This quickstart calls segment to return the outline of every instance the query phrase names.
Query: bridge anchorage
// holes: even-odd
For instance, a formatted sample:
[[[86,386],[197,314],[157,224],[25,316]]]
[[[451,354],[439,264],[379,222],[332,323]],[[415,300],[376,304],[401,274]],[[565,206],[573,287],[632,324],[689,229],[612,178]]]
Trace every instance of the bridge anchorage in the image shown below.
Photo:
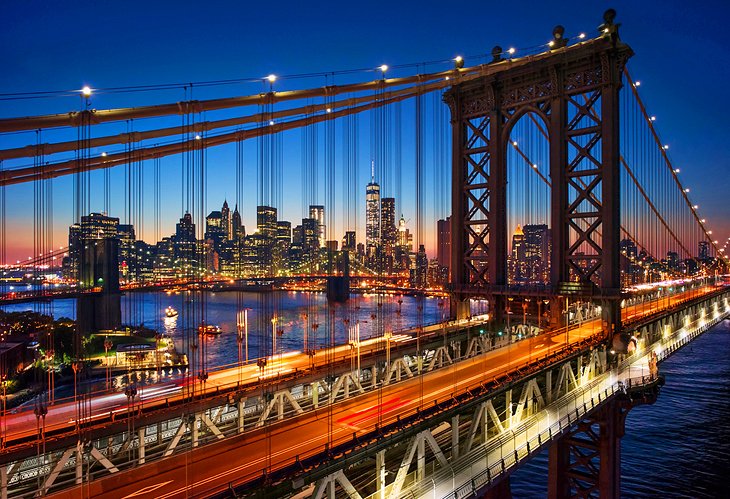
[[[180,314],[198,339],[200,364],[193,376],[138,389],[130,385],[123,393],[107,392],[5,416],[0,449],[0,497],[278,497],[421,498],[510,497],[510,474],[541,451],[549,454],[548,487],[549,498],[620,496],[620,442],[627,413],[634,405],[654,403],[663,382],[656,365],[730,314],[730,290],[707,277],[725,270],[724,264],[697,263],[686,248],[701,242],[708,251],[710,234],[694,213],[683,188],[669,215],[638,178],[623,143],[621,92],[628,85],[636,95],[626,67],[633,50],[620,40],[613,10],[608,10],[598,36],[569,43],[559,25],[544,53],[505,59],[506,50],[495,46],[491,63],[464,69],[462,59],[446,72],[385,79],[372,82],[277,93],[270,78],[268,94],[96,112],[65,115],[0,120],[0,131],[62,126],[69,120],[87,134],[93,122],[184,114],[186,125],[91,139],[97,145],[123,143],[130,151],[90,158],[86,147],[77,160],[0,171],[0,187],[93,171],[180,153],[201,158],[206,147],[236,142],[241,158],[244,139],[269,140],[271,135],[324,122],[328,138],[334,136],[334,120],[415,98],[418,118],[424,93],[444,91],[437,104],[450,111],[452,146],[450,319],[395,331],[389,325],[372,338],[360,338],[359,324],[346,323],[349,343],[334,344],[334,310],[350,298],[351,282],[372,279],[362,290],[400,289],[401,276],[368,268],[380,259],[395,267],[398,259],[369,242],[370,259],[357,257],[355,232],[344,251],[315,239],[316,218],[305,219],[313,255],[274,274],[272,237],[277,210],[262,205],[262,232],[254,238],[269,259],[252,274],[204,281],[193,271],[175,282],[202,301],[183,306]],[[248,309],[238,294],[236,324],[239,364],[208,370],[205,363],[205,291],[258,290],[270,306],[278,285],[296,280],[325,283],[329,310],[319,318],[305,317],[309,327],[332,334],[329,346],[305,343],[301,351],[282,351],[283,326],[276,316],[262,318],[271,350],[248,362]],[[115,328],[120,324],[120,291],[117,238],[86,240],[78,258],[78,333]],[[548,188],[546,223],[530,220],[510,234],[511,154],[517,154]],[[200,241],[190,215],[179,223],[183,261],[195,263],[213,243]],[[519,147],[514,133],[526,122],[546,142],[545,171]],[[192,109],[213,111],[247,105],[261,105],[259,114],[195,124]],[[425,249],[401,255],[418,284],[413,293],[426,294]],[[13,159],[44,149],[50,154],[73,151],[77,141],[0,151],[0,158]],[[644,204],[636,222],[626,218],[626,185]],[[646,216],[654,220],[651,232],[666,231],[666,239],[646,242],[637,237]],[[133,143],[179,134],[183,140],[133,148]],[[369,320],[382,322],[388,312],[381,298]],[[214,134],[215,129],[254,123],[257,127]],[[300,99],[307,105],[275,110],[273,105]],[[672,167],[666,192],[679,185]],[[368,207],[376,206],[373,171]],[[687,260],[681,268],[674,248],[681,248]],[[538,266],[528,248],[547,260]],[[237,246],[220,246],[232,254],[245,248]],[[395,223],[387,241],[395,247]],[[30,298],[12,293],[7,302]],[[367,218],[378,223],[384,209]],[[358,136],[354,120],[346,131]],[[359,96],[335,101],[348,92]],[[675,233],[670,224],[687,225]]]

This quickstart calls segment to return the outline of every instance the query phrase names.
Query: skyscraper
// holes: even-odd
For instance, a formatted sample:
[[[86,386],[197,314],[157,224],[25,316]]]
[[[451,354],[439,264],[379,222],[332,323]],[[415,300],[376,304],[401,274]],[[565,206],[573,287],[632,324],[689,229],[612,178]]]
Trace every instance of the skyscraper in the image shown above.
[[[547,283],[549,279],[551,244],[551,234],[546,224],[528,224],[523,227],[524,237],[524,256],[527,266],[527,280],[531,283],[536,284]]]
[[[277,235],[277,208],[266,206],[257,206],[257,230],[260,235],[273,240]]]
[[[287,244],[291,244],[292,240],[292,236],[291,223],[287,221],[277,221],[277,240],[283,243]]]
[[[313,256],[316,255],[320,247],[319,244],[319,225],[316,219],[307,218],[302,219],[301,240],[302,250],[305,255]]]
[[[324,247],[326,240],[326,229],[325,220],[324,205],[309,205],[309,218],[317,221],[318,227],[318,241],[320,247]]]
[[[225,199],[222,208],[220,212],[221,216],[221,223],[220,225],[225,235],[225,239],[233,239],[232,221],[230,211],[227,201]]]
[[[381,242],[386,249],[392,251],[397,243],[398,235],[395,218],[395,198],[389,197],[384,197],[381,201]]]
[[[380,185],[375,182],[373,177],[366,188],[366,252],[368,257],[371,258],[375,256],[377,248],[380,242]]]
[[[342,241],[342,250],[352,251],[356,251],[356,235],[355,231],[346,231],[345,235]]]
[[[231,218],[231,228],[232,232],[229,238],[235,240],[242,239],[245,235],[245,230],[243,226],[241,216],[238,209],[238,205],[236,204],[233,214]]]

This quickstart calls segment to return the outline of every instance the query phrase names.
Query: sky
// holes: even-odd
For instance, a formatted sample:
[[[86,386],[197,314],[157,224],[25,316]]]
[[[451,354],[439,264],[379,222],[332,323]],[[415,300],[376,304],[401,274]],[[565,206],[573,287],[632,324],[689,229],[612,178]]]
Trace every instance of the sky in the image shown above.
[[[251,78],[258,79],[268,74],[293,75],[432,61],[447,61],[457,55],[468,55],[489,53],[494,45],[522,48],[543,44],[550,39],[553,26],[563,24],[567,34],[594,33],[605,8],[616,8],[621,37],[636,52],[629,66],[634,78],[642,81],[641,93],[671,156],[702,215],[721,240],[730,235],[730,223],[726,198],[729,188],[730,160],[727,137],[730,101],[722,98],[730,81],[730,55],[726,27],[730,6],[727,1],[705,1],[700,7],[685,1],[628,1],[500,2],[315,2],[137,2],[57,2],[53,1],[3,2],[0,35],[0,94],[76,89],[86,85],[99,88]],[[33,198],[32,185],[7,187],[6,232],[14,235],[7,245],[8,259],[21,258],[32,249],[30,204]],[[435,219],[447,215],[449,190],[439,157],[449,155],[431,144],[425,148],[426,166],[432,170],[425,185],[424,242],[433,250]],[[283,139],[281,200],[284,216],[295,224],[305,206],[299,134]],[[386,194],[399,195],[400,210],[413,228],[416,216],[411,177],[413,161],[412,106],[404,104],[403,172],[398,179],[378,168]],[[236,199],[234,147],[208,153],[209,182],[205,210],[218,209],[224,198]],[[162,164],[161,233],[169,236],[184,209],[179,158]],[[349,193],[337,192],[334,239],[340,239],[348,223],[361,227],[364,220],[364,189],[370,175],[371,145],[359,145],[355,203],[359,208],[357,223],[341,213]],[[0,100],[0,118],[78,110],[78,96],[57,98]],[[183,100],[187,95],[179,88],[163,92],[109,93],[92,96],[91,106],[98,109]],[[73,218],[71,178],[53,181],[54,243],[65,244],[66,231]],[[256,185],[256,144],[250,143],[244,151],[247,178],[241,198],[246,226],[255,225]],[[261,92],[266,89],[259,83],[195,89],[195,99]],[[110,213],[124,219],[123,170],[110,173],[114,191]],[[318,87],[326,84],[324,77],[281,79],[276,89]],[[35,134],[0,135],[0,148],[35,143]],[[145,176],[145,211],[155,204],[150,176]],[[324,167],[321,160],[317,201],[325,204]],[[149,241],[154,223],[146,216],[143,231]],[[123,132],[126,123],[105,128],[106,134]],[[427,101],[427,113],[437,113],[438,101]],[[100,211],[104,202],[98,197],[90,207]],[[336,164],[340,164],[342,145],[336,146]],[[91,182],[98,188],[103,177],[95,176]],[[351,78],[371,79],[367,72]],[[349,77],[336,76],[334,83],[341,83]],[[447,69],[434,64],[426,70]],[[56,138],[50,132],[43,141]]]

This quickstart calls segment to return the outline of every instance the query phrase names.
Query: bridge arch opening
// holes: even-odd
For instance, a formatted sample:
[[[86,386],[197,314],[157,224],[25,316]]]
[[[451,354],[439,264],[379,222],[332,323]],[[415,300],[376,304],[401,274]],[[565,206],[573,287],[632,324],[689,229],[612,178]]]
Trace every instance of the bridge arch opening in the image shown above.
[[[550,283],[551,231],[551,200],[549,124],[546,115],[536,108],[526,106],[510,119],[505,128],[503,144],[505,151],[506,173],[506,187],[507,277],[508,287],[533,288],[542,288]]]

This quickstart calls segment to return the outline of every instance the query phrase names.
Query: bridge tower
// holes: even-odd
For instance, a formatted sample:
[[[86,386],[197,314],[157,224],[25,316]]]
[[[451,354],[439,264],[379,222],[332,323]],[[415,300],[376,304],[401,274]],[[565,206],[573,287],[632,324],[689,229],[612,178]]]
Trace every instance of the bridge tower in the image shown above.
[[[518,294],[507,282],[507,153],[511,129],[520,118],[530,113],[543,123],[549,140],[550,210],[552,241],[549,284],[536,295],[550,300],[550,313],[555,323],[560,322],[565,301],[577,299],[598,302],[602,307],[604,332],[608,338],[620,330],[620,288],[619,245],[620,237],[619,92],[622,86],[622,72],[633,51],[619,39],[614,10],[604,14],[601,40],[567,47],[561,25],[554,29],[550,55],[504,61],[501,47],[494,47],[492,65],[504,65],[503,70],[457,81],[444,95],[451,112],[453,154],[452,159],[452,315],[457,318],[468,317],[470,297],[488,299],[495,327],[502,327],[507,297]],[[520,297],[529,294],[530,290],[520,290]]]
[[[112,236],[98,239],[84,239],[80,250],[79,283],[80,294],[77,303],[77,325],[79,334],[87,334],[103,330],[109,330],[117,328],[121,325],[121,296],[119,284],[118,253],[118,240]]]
[[[349,257],[349,250],[337,251],[328,251],[328,275],[326,279],[326,289],[328,301],[336,303],[344,303],[349,300],[350,290]]]

